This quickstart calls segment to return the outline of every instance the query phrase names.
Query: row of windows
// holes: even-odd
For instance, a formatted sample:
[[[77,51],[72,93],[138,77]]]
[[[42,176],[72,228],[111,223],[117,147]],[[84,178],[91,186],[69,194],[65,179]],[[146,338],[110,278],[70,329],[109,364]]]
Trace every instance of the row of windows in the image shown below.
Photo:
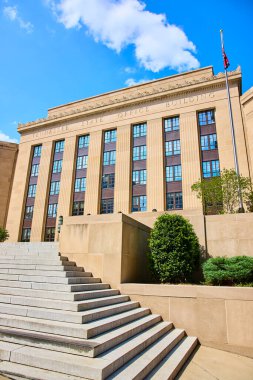
[[[202,162],[203,177],[206,178],[217,176],[219,176],[220,172],[219,160],[213,160],[211,161],[206,161]],[[166,182],[178,181],[182,181],[182,172],[181,165],[175,165],[171,166],[166,166]],[[140,184],[145,185],[147,176],[146,169],[142,170],[137,170],[132,172],[132,179],[133,185]],[[113,188],[115,181],[115,173],[103,175],[102,180],[102,188]],[[75,180],[75,192],[79,192],[86,191],[86,178],[82,177]],[[50,195],[58,195],[60,188],[60,181],[51,182],[50,189]],[[31,198],[35,197],[37,185],[35,184],[29,186],[28,191],[28,197]]]

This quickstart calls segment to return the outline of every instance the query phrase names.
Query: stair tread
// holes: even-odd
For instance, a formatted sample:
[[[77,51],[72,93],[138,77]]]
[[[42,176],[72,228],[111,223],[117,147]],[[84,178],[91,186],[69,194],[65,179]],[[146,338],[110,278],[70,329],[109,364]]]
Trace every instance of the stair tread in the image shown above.
[[[143,378],[147,376],[147,375],[179,341],[183,338],[184,334],[184,330],[180,329],[174,329],[160,338],[153,344],[138,355],[135,356],[131,361],[127,363],[111,376],[110,375],[110,379],[117,380],[121,379],[124,380],[132,379],[136,379],[138,375]]]
[[[166,379],[173,380],[175,375],[177,374],[196,347],[198,343],[198,339],[196,337],[188,336],[184,338],[185,339],[161,361],[157,368],[152,371],[146,379],[147,380],[162,380]]]
[[[5,362],[0,362],[0,373],[2,373],[8,375],[16,375],[16,379],[20,379],[41,380],[60,380],[74,380],[89,380],[83,377],[78,377],[69,375],[65,375],[61,373],[38,368],[34,367],[27,366],[10,362],[4,361]]]

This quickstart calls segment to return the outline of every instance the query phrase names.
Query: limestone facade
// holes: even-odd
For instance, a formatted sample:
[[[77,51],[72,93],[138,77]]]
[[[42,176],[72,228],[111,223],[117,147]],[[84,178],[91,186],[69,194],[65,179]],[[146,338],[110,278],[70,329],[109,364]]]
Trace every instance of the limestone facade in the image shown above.
[[[5,228],[7,218],[9,202],[11,193],[14,174],[17,156],[18,150],[18,144],[0,141],[0,226]]]
[[[221,169],[234,167],[233,153],[224,74],[214,75],[212,66],[165,78],[86,99],[49,109],[47,117],[25,124],[19,125],[18,130],[21,136],[19,151],[9,209],[7,224],[11,241],[29,240],[38,241],[57,239],[57,227],[59,215],[74,219],[79,215],[97,215],[101,213],[124,213],[149,225],[148,215],[168,209],[174,212],[180,209],[182,214],[202,215],[202,205],[191,190],[191,185],[203,175],[214,175]],[[253,109],[252,92],[241,97],[241,72],[239,68],[229,73],[229,80],[232,102],[239,163],[241,173],[246,176],[252,175],[253,159],[253,136],[252,131]]]

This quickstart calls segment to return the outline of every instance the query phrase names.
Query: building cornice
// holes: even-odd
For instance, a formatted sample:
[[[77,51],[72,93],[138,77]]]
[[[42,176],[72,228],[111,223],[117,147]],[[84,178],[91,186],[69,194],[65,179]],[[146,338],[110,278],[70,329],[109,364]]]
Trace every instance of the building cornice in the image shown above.
[[[71,103],[50,109],[47,117],[38,119],[34,121],[18,125],[18,130],[21,134],[30,130],[61,123],[88,116],[110,111],[118,108],[122,108],[140,104],[168,97],[174,97],[180,94],[188,94],[202,89],[222,87],[225,85],[225,73],[219,73],[216,75],[204,75],[198,78],[190,78],[182,81],[182,77],[185,78],[187,75],[203,71],[211,70],[211,66],[206,68],[157,80],[105,94],[99,95],[95,97]],[[241,75],[241,70],[239,66],[236,70],[228,72],[230,81],[239,81],[240,87]],[[60,109],[65,107],[70,107],[70,109],[60,111]],[[174,83],[172,84],[168,83],[172,79]],[[177,82],[174,81],[178,79],[181,79]],[[54,109],[58,112],[53,113]],[[79,103],[83,103],[82,107]]]

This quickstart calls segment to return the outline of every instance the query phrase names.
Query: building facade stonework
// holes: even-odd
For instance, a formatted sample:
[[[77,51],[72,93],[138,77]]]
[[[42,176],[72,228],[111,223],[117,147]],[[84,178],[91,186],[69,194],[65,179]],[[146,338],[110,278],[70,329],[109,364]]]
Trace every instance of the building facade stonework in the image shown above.
[[[202,215],[202,204],[190,188],[201,177],[208,178],[219,174],[221,169],[234,167],[233,151],[224,74],[214,75],[212,66],[173,76],[49,109],[47,117],[19,126],[18,130],[21,136],[18,158],[8,213],[7,228],[10,234],[10,241],[47,241],[57,239],[57,225],[59,216],[71,217],[123,212],[146,224],[150,224],[148,216],[153,211],[161,212],[166,210],[183,214]],[[240,68],[229,73],[229,78],[240,172],[245,176],[252,176],[253,168],[253,94],[251,89],[241,97],[241,72]]]

